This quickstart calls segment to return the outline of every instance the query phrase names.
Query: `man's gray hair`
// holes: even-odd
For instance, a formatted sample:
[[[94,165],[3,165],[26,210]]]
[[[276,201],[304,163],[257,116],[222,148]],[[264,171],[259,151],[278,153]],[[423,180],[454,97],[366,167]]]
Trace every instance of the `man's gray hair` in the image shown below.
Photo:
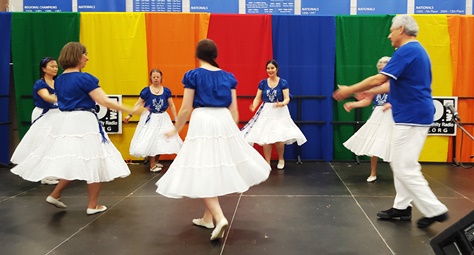
[[[377,70],[378,69],[380,65],[388,63],[390,61],[391,57],[385,56],[381,58],[380,58],[377,63],[376,66]]]
[[[392,20],[392,27],[390,28],[395,28],[404,27],[405,34],[406,34],[410,36],[417,36],[419,28],[417,23],[413,17],[405,14],[406,15],[399,15],[395,16]]]

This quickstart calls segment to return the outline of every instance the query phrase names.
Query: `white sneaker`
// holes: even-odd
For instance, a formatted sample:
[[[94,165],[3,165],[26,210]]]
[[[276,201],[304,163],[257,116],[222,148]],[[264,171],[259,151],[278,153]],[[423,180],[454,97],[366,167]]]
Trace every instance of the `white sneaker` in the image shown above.
[[[156,165],[149,170],[152,172],[159,172],[163,169],[157,165]]]
[[[375,182],[377,180],[377,176],[370,176],[367,178],[367,182],[371,183],[369,182]]]
[[[59,183],[59,180],[55,179],[53,179],[45,178],[41,180],[41,184],[50,185],[55,185]]]
[[[193,218],[192,223],[195,225],[203,227],[210,229],[214,228],[214,226],[213,222],[206,223],[202,218],[197,218],[199,219],[194,219]]]
[[[103,212],[107,210],[107,207],[103,205],[99,206],[98,204],[95,209],[93,208],[87,208],[86,213],[88,214],[86,215],[91,215]]]
[[[213,231],[210,238],[211,241],[218,240],[223,238],[225,233],[228,228],[228,222],[225,217],[217,223],[216,227]]]
[[[277,165],[277,169],[281,170],[284,169],[285,163],[285,161],[283,160],[279,160]]]
[[[64,203],[59,200],[61,199],[56,199],[50,196],[49,195],[46,199],[46,203],[47,201],[48,203],[53,205],[58,208],[65,208],[67,207]]]

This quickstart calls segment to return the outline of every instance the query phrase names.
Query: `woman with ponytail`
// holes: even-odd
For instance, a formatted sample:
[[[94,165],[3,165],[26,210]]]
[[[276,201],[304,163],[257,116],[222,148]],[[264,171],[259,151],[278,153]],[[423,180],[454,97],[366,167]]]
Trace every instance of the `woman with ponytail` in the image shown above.
[[[216,61],[217,55],[217,46],[212,40],[204,39],[197,44],[196,57],[199,61],[200,67],[187,72],[183,77],[184,93],[182,105],[175,123],[175,129],[166,135],[173,136],[182,129],[190,116],[189,126],[186,138],[180,151],[168,170],[157,183],[157,193],[172,198],[202,198],[205,208],[202,218],[191,220],[194,225],[210,229],[214,228],[210,236],[210,241],[222,239],[229,225],[223,213],[217,197],[228,194],[244,192],[254,185],[261,183],[267,179],[271,169],[261,155],[243,139],[237,126],[239,113],[237,109],[236,92],[237,82],[233,74],[220,69]]]

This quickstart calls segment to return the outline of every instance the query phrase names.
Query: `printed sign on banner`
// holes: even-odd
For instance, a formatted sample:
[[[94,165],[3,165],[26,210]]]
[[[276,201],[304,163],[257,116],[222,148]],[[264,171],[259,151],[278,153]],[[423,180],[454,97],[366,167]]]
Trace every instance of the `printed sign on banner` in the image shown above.
[[[324,0],[301,0],[301,15],[350,15],[350,0],[334,0],[330,1]]]
[[[102,125],[105,131],[109,134],[122,134],[122,114],[120,111],[112,110],[100,105],[96,105],[97,109],[98,107],[97,113],[99,120],[99,121]],[[122,96],[120,95],[108,95],[109,98],[116,101],[121,104],[122,102]]]
[[[78,11],[81,12],[125,12],[126,10],[126,0],[77,0],[78,7]]]
[[[190,12],[206,12],[210,13],[233,14],[238,14],[239,12],[239,0],[224,0],[226,1],[218,0],[190,0]]]
[[[393,0],[387,0],[383,1],[377,0],[357,0],[357,14],[371,14],[375,15],[382,14],[403,14],[407,13],[407,1]]]
[[[447,1],[431,0],[415,0],[415,8],[414,13],[417,14],[466,14],[466,0],[451,0]]]
[[[34,0],[24,0],[23,3],[23,12],[72,12],[72,1],[58,0],[40,0],[42,1]]]
[[[246,0],[246,14],[265,14],[286,15],[294,15],[294,0]]]
[[[456,110],[457,108],[458,97],[433,97],[433,102],[435,107],[434,122],[431,126],[429,130],[429,135],[452,136],[456,136],[456,125],[452,122],[454,115],[447,107],[448,104],[452,104]]]
[[[182,0],[133,0],[133,11],[136,12],[182,12]]]

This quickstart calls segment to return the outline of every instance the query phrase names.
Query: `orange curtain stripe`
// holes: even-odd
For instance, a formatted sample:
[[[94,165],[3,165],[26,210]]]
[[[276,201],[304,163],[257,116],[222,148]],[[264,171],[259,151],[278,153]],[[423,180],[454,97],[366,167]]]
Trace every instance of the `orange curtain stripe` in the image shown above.
[[[198,41],[207,37],[210,14],[202,13],[182,13],[178,14],[166,13],[145,13],[148,60],[148,69],[157,68],[163,72],[164,82],[164,86],[169,87],[174,95],[183,95],[183,90],[182,79],[185,72],[196,67],[195,52],[195,48]]]
[[[181,96],[184,90],[182,82],[182,78],[187,71],[197,67],[197,63],[195,57],[195,48],[198,41],[207,37],[210,15],[207,13],[146,13],[145,16],[148,60],[148,72],[154,68],[160,69],[163,73],[163,85],[171,90],[173,95]],[[178,113],[181,106],[182,98],[176,96],[173,100]],[[187,126],[179,133],[183,140],[187,132]],[[159,159],[173,159],[176,155],[164,155]],[[171,112],[167,111],[173,119]]]
[[[474,98],[462,98],[465,97],[474,97],[474,62],[471,61],[474,59],[474,49],[472,46],[474,43],[474,16],[465,16],[453,15],[448,17],[448,23],[449,33],[451,40],[451,47],[453,74],[453,96],[458,96],[458,111],[463,123],[473,123],[474,121]],[[474,155],[474,142],[458,128],[456,139],[456,160],[463,162],[472,162],[471,155]],[[464,125],[464,127],[470,134],[474,134],[474,126],[470,125]],[[452,146],[453,140],[450,138],[449,149],[449,162],[452,157]]]

